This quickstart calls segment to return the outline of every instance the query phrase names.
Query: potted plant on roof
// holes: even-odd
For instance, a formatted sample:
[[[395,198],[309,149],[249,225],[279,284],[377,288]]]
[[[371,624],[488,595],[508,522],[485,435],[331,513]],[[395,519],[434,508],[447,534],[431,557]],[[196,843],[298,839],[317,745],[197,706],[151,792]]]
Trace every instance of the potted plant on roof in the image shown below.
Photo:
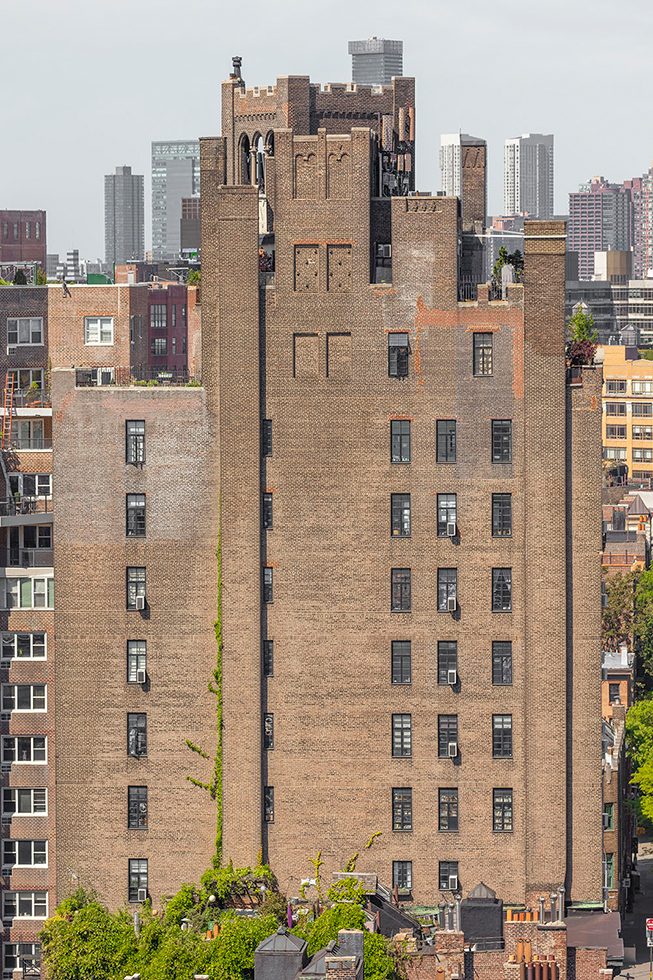
[[[33,407],[37,407],[41,405],[41,395],[42,393],[38,382],[32,381],[25,394],[25,399],[26,405]]]
[[[598,334],[594,327],[594,319],[583,304],[578,304],[572,315],[567,322],[568,341],[566,347],[567,366],[580,366],[593,364],[597,348]]]

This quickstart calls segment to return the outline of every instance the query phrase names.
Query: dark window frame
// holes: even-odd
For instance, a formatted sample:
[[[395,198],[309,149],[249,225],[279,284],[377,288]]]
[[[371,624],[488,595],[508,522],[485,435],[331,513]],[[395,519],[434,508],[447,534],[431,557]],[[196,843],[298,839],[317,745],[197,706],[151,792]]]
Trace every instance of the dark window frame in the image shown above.
[[[438,419],[436,422],[436,463],[456,464],[457,459],[457,420],[453,419]]]
[[[449,670],[455,670],[458,674],[458,660],[457,641],[453,640],[439,640],[437,643],[437,683],[441,686],[449,686],[448,673]]]
[[[412,893],[413,884],[412,867],[412,861],[408,860],[395,860],[393,863],[392,875],[393,873],[393,888],[397,888],[399,894],[408,895]]]
[[[492,493],[492,537],[512,537],[512,493]]]
[[[269,677],[274,676],[274,640],[268,639],[263,640],[263,668],[264,676]]]
[[[391,722],[391,750],[392,758],[412,758],[412,713],[400,712],[398,713],[392,713]]]
[[[491,463],[501,465],[507,465],[511,464],[513,460],[512,419],[493,419],[491,425]]]
[[[148,830],[149,810],[148,787],[140,785],[128,785],[128,829],[135,830]]]
[[[493,332],[473,332],[473,373],[474,377],[489,377],[493,376]]]
[[[147,606],[147,571],[146,566],[127,566],[126,571],[126,606],[127,610],[132,611],[136,610],[136,597],[143,597]],[[133,574],[143,572],[143,576]]]
[[[395,378],[408,378],[409,372],[410,339],[408,332],[393,332],[388,334],[388,377]],[[399,338],[406,338],[404,343],[399,342]]]
[[[458,580],[457,579],[457,567],[438,567],[437,572],[437,610],[440,614],[449,612],[447,606],[449,598],[455,598],[456,602],[456,607],[458,606],[457,591]]]
[[[410,493],[392,493],[390,513],[391,514],[390,529],[391,537],[398,537],[407,538],[411,536],[411,497]]]
[[[491,609],[492,613],[512,613],[513,609],[512,604],[513,595],[512,578],[512,567],[492,567],[492,576]]]
[[[273,439],[272,426],[272,419],[262,419],[261,440],[261,450],[264,457],[272,456]]]
[[[263,718],[263,747],[266,751],[274,749],[275,736],[274,731],[274,713],[270,712],[265,712]]]
[[[399,465],[405,465],[411,463],[411,421],[407,419],[393,419],[390,423],[390,460],[392,464]]]
[[[274,786],[264,786],[263,800],[264,816],[264,823],[274,823],[275,817],[275,813]]]
[[[148,731],[147,716],[146,712],[127,712],[127,752],[130,757],[135,758],[143,758],[148,756]]]
[[[459,735],[458,714],[439,714],[438,719],[437,740],[438,758],[443,759],[449,758],[448,748],[449,742],[456,742],[458,745]]]
[[[126,537],[146,537],[146,494],[142,493],[128,493],[125,498],[126,514]]]
[[[457,493],[438,493],[436,500],[436,528],[438,537],[447,537],[447,524],[451,523],[455,524],[457,529],[458,521],[457,498]],[[453,497],[453,506],[451,505]]]
[[[130,858],[128,861],[128,899],[129,903],[138,903],[138,891],[144,889],[147,893],[149,889],[149,864],[147,858]],[[141,869],[143,864],[145,864],[145,870]],[[139,868],[135,866],[138,861]]]
[[[391,684],[397,686],[403,686],[412,684],[412,645],[410,640],[393,640],[391,643]]]
[[[398,833],[408,833],[413,831],[413,796],[411,787],[393,787],[391,792],[392,796],[392,831]]]
[[[411,612],[412,602],[412,576],[410,568],[391,568],[391,612],[398,613],[404,613]]]
[[[262,526],[264,530],[273,530],[273,494],[270,492],[264,492],[262,495]]]
[[[266,604],[272,604],[274,600],[274,588],[273,569],[269,566],[263,567],[262,580],[263,602]]]
[[[492,684],[495,686],[512,686],[513,682],[513,648],[512,641],[492,640]]]
[[[438,879],[440,891],[449,891],[449,878],[455,874],[458,881],[458,889],[460,889],[459,862],[455,861],[438,861]]]
[[[514,829],[514,817],[513,794],[512,788],[493,788],[493,833],[512,833]]]
[[[145,420],[126,420],[125,425],[125,456],[126,464],[139,466],[145,464],[145,440],[146,436],[145,429]],[[130,431],[130,426],[142,426],[142,431],[138,430]]]
[[[512,714],[492,714],[492,756],[496,759],[513,759],[513,735]]]
[[[443,787],[438,789],[438,832],[447,833],[455,833],[459,832],[459,789],[456,787]]]

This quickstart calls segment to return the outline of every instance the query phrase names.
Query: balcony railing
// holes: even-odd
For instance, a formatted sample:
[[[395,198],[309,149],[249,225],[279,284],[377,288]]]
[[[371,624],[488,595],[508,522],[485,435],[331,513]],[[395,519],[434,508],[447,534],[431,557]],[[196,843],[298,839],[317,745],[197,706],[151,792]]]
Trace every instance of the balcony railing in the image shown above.
[[[14,408],[30,408],[51,407],[51,395],[49,391],[29,388],[24,389],[16,389],[13,394],[13,404]]]
[[[645,563],[645,555],[642,553],[634,553],[624,552],[622,553],[615,553],[603,554],[602,559],[602,565],[607,566],[630,566],[636,562]]]
[[[17,498],[10,497],[0,501],[0,517],[15,516],[49,513],[53,512],[53,503],[52,498],[44,496],[25,496]]]
[[[51,567],[53,564],[53,549],[49,548],[38,548],[28,549],[10,548],[8,551],[8,567],[21,567],[25,568],[42,567]]]
[[[173,386],[201,386],[200,380],[191,374],[184,368],[153,368],[120,368],[110,369],[111,373],[110,378],[106,372],[101,380],[89,370],[81,369],[76,371],[76,387],[86,387]]]
[[[27,437],[13,436],[10,445],[10,449],[17,450],[50,450],[52,447],[52,441],[50,438],[38,437]]]

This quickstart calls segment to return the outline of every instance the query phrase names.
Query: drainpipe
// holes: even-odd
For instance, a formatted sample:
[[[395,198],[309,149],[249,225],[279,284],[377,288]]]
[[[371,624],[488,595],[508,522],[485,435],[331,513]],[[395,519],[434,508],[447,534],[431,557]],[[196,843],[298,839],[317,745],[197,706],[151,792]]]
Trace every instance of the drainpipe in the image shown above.
[[[559,906],[558,921],[563,921],[565,913],[565,888],[562,884],[558,890],[558,904]]]
[[[460,899],[457,899],[455,905],[455,930],[460,932],[461,928],[461,903]]]
[[[545,921],[545,896],[538,896],[539,910],[539,921],[542,925]]]

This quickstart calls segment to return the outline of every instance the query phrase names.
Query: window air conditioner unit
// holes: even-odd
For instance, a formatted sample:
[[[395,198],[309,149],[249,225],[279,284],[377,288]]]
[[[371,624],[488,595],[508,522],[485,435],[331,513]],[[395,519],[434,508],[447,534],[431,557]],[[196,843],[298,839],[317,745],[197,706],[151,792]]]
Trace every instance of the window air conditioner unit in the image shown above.
[[[136,682],[141,685],[146,683],[146,669],[138,669],[136,672]]]
[[[145,608],[145,596],[136,596],[135,603],[135,607],[137,611],[143,611]]]
[[[448,596],[447,599],[447,611],[452,613],[456,611],[457,607],[457,599],[453,596]]]
[[[448,887],[450,891],[458,891],[458,875],[448,875]]]
[[[448,742],[448,758],[454,758],[458,756],[458,746],[457,742]]]
[[[447,684],[454,686],[457,682],[457,672],[454,668],[447,671]]]
[[[446,529],[446,533],[448,537],[452,538],[456,536],[456,522],[447,522]]]
[[[138,891],[138,902],[144,903],[147,899],[147,889],[145,888],[139,888]]]
[[[391,250],[392,247],[391,244],[381,244],[377,246],[377,254],[379,258],[390,258],[392,253]]]
[[[609,815],[604,813],[603,816],[603,828],[604,830],[609,829]]]

